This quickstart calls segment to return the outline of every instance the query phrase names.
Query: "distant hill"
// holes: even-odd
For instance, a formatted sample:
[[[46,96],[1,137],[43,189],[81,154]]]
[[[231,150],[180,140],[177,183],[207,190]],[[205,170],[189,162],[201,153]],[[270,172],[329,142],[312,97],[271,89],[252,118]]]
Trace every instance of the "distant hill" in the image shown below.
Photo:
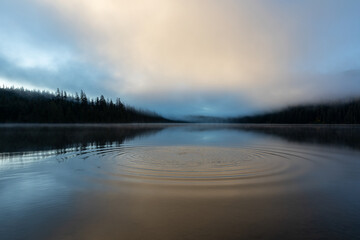
[[[88,99],[86,95],[82,90],[80,94],[70,95],[65,92],[58,89],[54,94],[46,91],[32,91],[21,88],[6,88],[4,87],[0,89],[0,122],[5,123],[107,123],[160,122],[171,122],[171,121],[155,113],[145,111],[141,111],[129,106],[125,106],[118,97],[115,103],[111,100],[107,99],[102,95],[94,99]]]
[[[231,119],[230,118],[230,122],[237,123],[259,123],[300,124],[360,124],[360,99],[355,99],[350,101],[328,104],[308,105],[289,107],[281,110],[268,113],[259,114],[251,116],[239,117]]]
[[[209,116],[193,115],[189,115],[191,116],[186,116],[183,121],[191,123],[226,123],[227,121],[227,119],[226,118],[216,117]]]

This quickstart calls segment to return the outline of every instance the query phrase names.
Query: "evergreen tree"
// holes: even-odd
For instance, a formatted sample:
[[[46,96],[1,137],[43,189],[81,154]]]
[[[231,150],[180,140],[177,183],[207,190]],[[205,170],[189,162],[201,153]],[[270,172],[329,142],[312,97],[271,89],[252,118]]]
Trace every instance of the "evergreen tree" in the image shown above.
[[[49,123],[76,123],[74,122],[111,123],[140,122],[168,122],[170,121],[158,115],[146,112],[140,111],[130,107],[126,107],[118,100],[115,105],[110,98],[107,102],[102,94],[100,98],[88,100],[85,92],[81,90],[80,97],[76,92],[75,97],[68,96],[66,92],[58,89],[52,94],[47,92],[33,91],[26,90],[22,88],[16,89],[14,87],[8,88],[4,87],[0,89],[0,122],[16,122]]]

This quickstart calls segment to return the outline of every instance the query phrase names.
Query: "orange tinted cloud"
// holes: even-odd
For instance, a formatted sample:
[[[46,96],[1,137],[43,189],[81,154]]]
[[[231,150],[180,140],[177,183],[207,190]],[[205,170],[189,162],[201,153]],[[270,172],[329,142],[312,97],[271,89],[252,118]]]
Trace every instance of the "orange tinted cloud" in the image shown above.
[[[339,7],[338,1],[273,1],[195,0],[191,1],[175,0],[155,0],[151,1],[135,0],[37,0],[60,18],[78,40],[78,44],[86,56],[107,66],[115,77],[104,83],[108,89],[114,89],[120,94],[141,98],[171,97],[175,94],[182,94],[190,91],[196,93],[207,92],[214,93],[219,92],[233,94],[236,102],[236,94],[245,96],[258,105],[271,106],[300,101],[305,98],[314,99],[320,93],[310,89],[324,83],[322,74],[330,67],[330,72],[342,71],[342,58],[333,57],[333,62],[327,60],[342,51],[341,45],[352,43],[353,35],[341,26],[347,24],[339,19],[351,10],[351,4],[345,2],[343,8]],[[353,62],[354,58],[350,55],[349,61]],[[310,85],[311,81],[319,84]],[[342,34],[343,38],[335,35]]]

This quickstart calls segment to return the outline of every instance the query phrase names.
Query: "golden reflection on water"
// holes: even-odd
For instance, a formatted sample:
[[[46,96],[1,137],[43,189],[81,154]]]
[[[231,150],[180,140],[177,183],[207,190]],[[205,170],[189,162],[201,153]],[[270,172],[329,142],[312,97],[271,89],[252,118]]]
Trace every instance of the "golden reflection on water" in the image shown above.
[[[111,148],[98,151],[84,152],[76,158],[84,156],[88,164],[101,161],[105,167],[96,170],[102,174],[90,176],[89,181],[106,188],[98,191],[86,192],[77,195],[74,211],[66,222],[59,226],[52,237],[54,239],[230,239],[237,237],[256,238],[265,235],[276,237],[278,230],[288,227],[287,219],[291,203],[298,202],[301,196],[295,193],[305,185],[308,190],[311,183],[303,179],[312,166],[311,162],[304,156],[278,150],[242,148],[174,146],[176,147],[151,147]],[[291,212],[299,211],[296,207]],[[301,211],[312,211],[304,208]],[[301,184],[297,181],[302,178]]]
[[[188,195],[186,191],[173,195],[166,189],[158,189],[147,186],[133,186],[125,191],[115,193],[105,193],[97,195],[90,194],[78,195],[75,211],[68,221],[61,226],[54,232],[53,239],[224,239],[230,239],[235,236],[252,237],[261,236],[265,231],[268,236],[276,233],[277,229],[286,228],[286,217],[288,213],[286,207],[282,207],[282,201],[278,202],[273,195],[264,198],[240,196],[223,196],[221,191],[217,192],[218,197],[212,197],[217,194],[215,189],[197,189],[202,192],[202,196],[196,195]]]

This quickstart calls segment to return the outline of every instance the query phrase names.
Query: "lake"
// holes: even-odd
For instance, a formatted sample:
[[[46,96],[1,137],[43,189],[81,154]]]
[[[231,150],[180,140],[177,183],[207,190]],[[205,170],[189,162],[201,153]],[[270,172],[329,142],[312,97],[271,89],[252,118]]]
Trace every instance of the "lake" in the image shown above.
[[[126,125],[0,125],[0,239],[95,239],[199,239],[360,239],[360,127],[341,125],[335,126],[311,125],[305,126],[271,125],[201,124],[130,124]]]

